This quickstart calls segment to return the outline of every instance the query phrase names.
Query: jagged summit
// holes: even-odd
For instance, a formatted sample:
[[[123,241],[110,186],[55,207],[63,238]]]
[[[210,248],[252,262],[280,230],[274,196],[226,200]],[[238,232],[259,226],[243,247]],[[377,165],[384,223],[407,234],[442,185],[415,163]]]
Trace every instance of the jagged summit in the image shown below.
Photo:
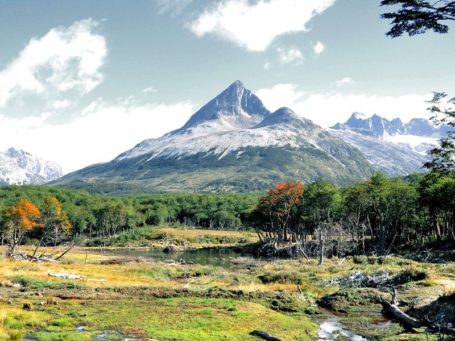
[[[120,155],[115,159],[120,160],[147,155],[149,159],[164,157],[188,155],[194,155],[198,153],[211,153],[218,154],[222,157],[246,147],[259,147],[292,145],[296,147],[309,140],[314,141],[322,128],[305,119],[286,107],[281,108],[272,113],[264,106],[261,100],[243,85],[240,81],[236,81],[194,114],[184,126],[157,139],[150,139],[143,141],[130,150]]]
[[[350,130],[365,135],[380,137],[399,135],[411,135],[425,137],[429,137],[444,134],[447,130],[447,126],[435,127],[429,120],[421,118],[414,118],[407,123],[403,123],[402,119],[396,118],[389,120],[376,114],[369,117],[364,116],[354,112],[349,119],[344,123],[338,123],[332,127],[332,129],[343,130]]]
[[[271,113],[265,107],[260,99],[249,90],[245,88],[241,81],[236,81],[205,105],[192,116],[184,126],[176,131],[181,132],[202,125],[216,125],[226,130],[238,128],[246,128],[251,127]]]

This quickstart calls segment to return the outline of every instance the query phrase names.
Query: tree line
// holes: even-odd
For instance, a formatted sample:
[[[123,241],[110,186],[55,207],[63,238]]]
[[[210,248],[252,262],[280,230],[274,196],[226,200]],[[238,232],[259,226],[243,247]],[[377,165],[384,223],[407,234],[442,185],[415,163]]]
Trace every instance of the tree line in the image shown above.
[[[387,178],[384,174],[378,173],[366,180],[340,189],[332,184],[322,180],[303,186],[299,181],[279,183],[259,199],[259,203],[250,216],[250,224],[255,227],[261,240],[276,245],[299,245],[303,253],[319,253],[322,262],[324,255],[340,256],[349,253],[385,255],[393,251],[401,251],[433,246],[439,248],[444,245],[449,248],[455,246],[455,177],[450,174],[432,172],[425,175],[413,175],[406,178]]]
[[[75,241],[81,243],[85,240],[95,238],[108,238],[139,227],[163,225],[176,226],[189,226],[203,228],[232,229],[244,229],[247,216],[257,203],[258,194],[154,194],[124,197],[114,197],[91,194],[85,191],[45,186],[8,186],[0,189],[0,243],[12,245],[12,251],[21,243],[25,241],[45,245],[56,245],[64,242]]]
[[[70,241],[80,242],[93,238],[107,238],[138,227],[164,225],[222,229],[255,229],[261,240],[278,244],[300,244],[304,248],[316,244],[328,255],[342,255],[347,252],[385,254],[399,250],[441,245],[455,245],[455,176],[451,173],[431,172],[427,174],[417,174],[404,178],[388,178],[380,172],[366,180],[341,188],[322,180],[304,185],[298,181],[279,183],[261,196],[254,194],[156,194],[127,197],[109,197],[89,194],[83,191],[42,186],[13,186],[0,189],[0,223],[1,241],[10,245],[12,253],[20,243],[29,240],[45,245],[55,245]]]

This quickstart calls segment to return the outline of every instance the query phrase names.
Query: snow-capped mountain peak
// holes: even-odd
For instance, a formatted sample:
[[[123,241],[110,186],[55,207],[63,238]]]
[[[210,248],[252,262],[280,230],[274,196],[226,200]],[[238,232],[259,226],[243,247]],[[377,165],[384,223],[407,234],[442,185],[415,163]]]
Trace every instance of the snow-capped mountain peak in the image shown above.
[[[398,135],[408,135],[437,138],[445,134],[447,130],[447,126],[436,127],[431,121],[423,118],[413,118],[407,123],[403,123],[401,119],[396,118],[389,120],[376,114],[370,117],[368,117],[355,113],[344,123],[338,123],[332,127],[332,129],[341,130],[350,130],[367,136],[384,137]]]
[[[259,122],[270,113],[264,106],[261,100],[249,90],[245,88],[241,81],[236,81],[217,96],[205,105],[192,116],[184,126],[173,133],[181,133],[187,130],[195,128],[202,125],[206,128],[211,128],[217,130],[228,130],[242,128],[248,128],[253,126]]]
[[[42,184],[56,179],[62,176],[62,169],[56,164],[34,156],[26,151],[20,150],[14,148],[10,148],[4,152],[0,152],[0,185],[7,185]]]
[[[285,127],[292,130],[299,129],[313,129],[316,127],[313,122],[298,115],[290,109],[286,107],[280,108],[263,119],[255,128],[258,128],[270,126],[275,126],[279,125],[283,128]]]
[[[249,90],[245,88],[240,81],[236,81],[193,115],[184,126],[157,139],[149,139],[140,143],[130,150],[118,156],[117,160],[133,158],[147,154],[149,159],[154,159],[160,157],[169,157],[194,155],[200,153],[205,154],[209,153],[219,155],[223,157],[229,153],[248,147],[286,146],[285,145],[297,146],[301,144],[310,142],[313,146],[317,146],[317,135],[322,131],[321,127],[316,126],[313,122],[298,115],[290,109],[285,107],[279,109],[272,113],[266,109],[260,99]]]

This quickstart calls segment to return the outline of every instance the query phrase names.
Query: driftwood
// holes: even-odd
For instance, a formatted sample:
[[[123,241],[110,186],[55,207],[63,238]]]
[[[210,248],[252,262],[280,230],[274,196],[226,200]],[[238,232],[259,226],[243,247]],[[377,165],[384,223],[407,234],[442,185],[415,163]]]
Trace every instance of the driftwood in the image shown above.
[[[74,248],[75,244],[74,242],[70,247],[54,259],[57,260],[59,260],[60,259],[71,250]]]
[[[257,330],[255,330],[251,332],[250,335],[259,337],[267,341],[280,341],[282,340],[278,338],[273,336],[266,332]]]
[[[37,262],[42,262],[57,263],[58,261],[52,258],[50,258],[43,256],[39,257],[28,255],[24,257],[26,258],[25,259],[30,261]]]
[[[39,248],[41,244],[41,240],[40,242],[34,250],[32,254],[31,255],[24,253],[18,252],[13,255],[9,257],[14,259],[21,260],[25,260],[35,262],[50,262],[54,263],[59,262],[61,258],[74,248],[75,244],[70,245],[70,247],[66,249],[62,252],[59,250],[53,253],[49,253],[47,256],[45,251],[40,254],[41,255],[36,255]]]
[[[450,325],[442,325],[433,323],[428,320],[420,320],[413,317],[407,314],[400,309],[396,300],[396,295],[397,293],[395,288],[393,288],[392,297],[391,303],[384,299],[379,299],[382,305],[385,313],[399,322],[406,328],[409,329],[419,328],[424,326],[432,330],[446,334],[455,335],[455,329]]]
[[[386,300],[382,299],[381,303],[386,314],[391,317],[400,322],[405,328],[410,329],[418,328],[423,326],[424,324],[420,321],[412,317],[405,313],[395,304],[391,303]]]

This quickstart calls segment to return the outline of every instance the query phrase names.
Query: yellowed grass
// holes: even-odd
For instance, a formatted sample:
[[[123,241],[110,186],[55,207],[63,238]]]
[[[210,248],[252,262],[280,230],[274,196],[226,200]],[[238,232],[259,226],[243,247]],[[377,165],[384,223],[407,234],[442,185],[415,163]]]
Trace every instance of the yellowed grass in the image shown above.
[[[237,238],[244,238],[251,242],[254,242],[258,240],[257,234],[252,232],[234,231],[213,230],[199,229],[185,229],[166,227],[157,228],[159,232],[165,233],[178,238],[188,239],[192,239],[197,238],[203,236],[226,237]]]

